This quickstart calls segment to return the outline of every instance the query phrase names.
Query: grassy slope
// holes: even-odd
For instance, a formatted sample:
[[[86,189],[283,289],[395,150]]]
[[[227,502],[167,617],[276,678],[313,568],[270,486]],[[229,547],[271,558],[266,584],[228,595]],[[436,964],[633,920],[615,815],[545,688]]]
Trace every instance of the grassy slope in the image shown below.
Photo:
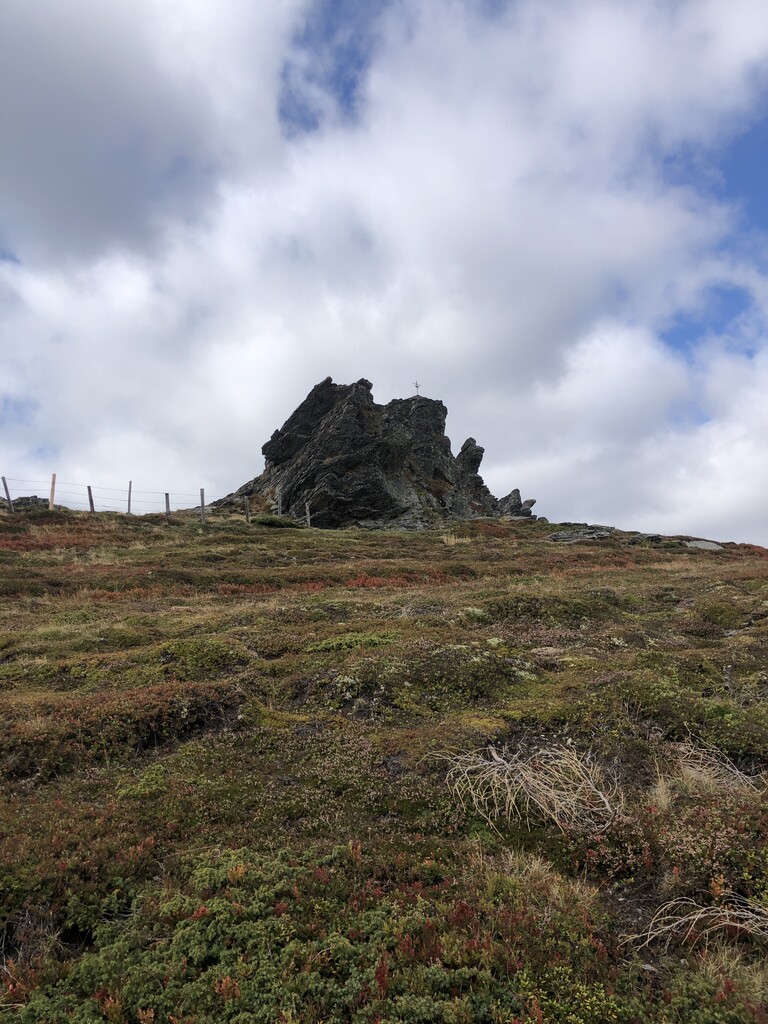
[[[763,1021],[768,985],[759,938],[742,926],[673,931],[670,943],[621,943],[623,935],[642,932],[658,906],[680,897],[714,910],[744,899],[757,919],[768,902],[768,817],[759,791],[672,771],[681,740],[720,750],[751,775],[768,763],[768,552],[743,544],[712,553],[620,534],[608,540],[574,545],[549,543],[547,524],[467,524],[446,535],[276,529],[215,517],[203,531],[193,519],[161,521],[66,512],[0,518],[0,877],[0,1013],[29,1022],[398,1021]],[[446,783],[446,762],[429,754],[482,748],[490,741],[524,751],[566,742],[619,775],[628,802],[607,830],[564,831],[542,818],[491,822],[456,800]]]

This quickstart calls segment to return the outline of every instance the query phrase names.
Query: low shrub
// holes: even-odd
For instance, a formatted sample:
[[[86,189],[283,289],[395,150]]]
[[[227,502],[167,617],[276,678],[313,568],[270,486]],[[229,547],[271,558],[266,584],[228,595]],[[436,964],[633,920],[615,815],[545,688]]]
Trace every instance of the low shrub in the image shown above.
[[[287,516],[261,515],[253,518],[253,522],[262,527],[282,529],[301,529],[303,524]]]
[[[31,776],[44,780],[90,763],[109,763],[111,758],[147,749],[189,736],[205,728],[223,725],[243,700],[244,695],[239,686],[227,682],[184,684],[169,682],[134,690],[104,693],[83,697],[67,697],[40,709],[36,717],[3,722],[0,728],[0,774],[8,778],[27,778]]]
[[[393,863],[369,856],[357,841],[326,856],[314,850],[300,857],[258,857],[243,849],[189,859],[179,884],[147,894],[125,919],[100,926],[94,951],[79,958],[60,980],[43,982],[17,1014],[20,1024],[65,1022],[195,1020],[196,1024],[347,1021],[368,1022],[388,1020],[411,1024],[490,1024],[501,1021],[560,1021],[581,1024],[630,1019],[635,996],[616,994],[612,971],[606,968],[604,918],[595,910],[569,899],[543,916],[533,904],[515,872],[488,863],[469,877],[455,876],[447,865],[428,859],[415,863],[399,856]]]
[[[195,636],[172,641],[164,645],[159,652],[159,659],[166,668],[168,674],[179,680],[194,680],[205,679],[228,673],[247,664],[249,660],[249,654],[243,645],[233,639],[224,639],[214,636]]]

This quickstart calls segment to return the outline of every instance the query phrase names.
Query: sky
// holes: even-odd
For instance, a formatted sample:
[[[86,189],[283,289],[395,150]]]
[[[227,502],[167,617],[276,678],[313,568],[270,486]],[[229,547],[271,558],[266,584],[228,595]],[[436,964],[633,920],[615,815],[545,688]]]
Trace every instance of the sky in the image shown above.
[[[263,470],[262,446],[318,381],[370,379],[378,403],[420,392],[445,402],[454,454],[469,435],[487,449],[481,472],[495,495],[519,488],[551,522],[584,521],[637,530],[768,544],[768,4],[763,0],[352,0],[140,0],[118,5],[95,0],[7,0],[0,7],[0,470],[16,494],[42,493],[53,471],[73,499],[90,482],[104,501],[132,484],[148,508],[157,493],[225,495]]]

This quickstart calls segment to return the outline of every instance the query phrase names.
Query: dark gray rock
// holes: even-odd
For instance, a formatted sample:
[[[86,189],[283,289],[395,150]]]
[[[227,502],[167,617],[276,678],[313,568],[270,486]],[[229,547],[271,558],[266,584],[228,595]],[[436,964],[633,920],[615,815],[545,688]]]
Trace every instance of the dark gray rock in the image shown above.
[[[15,511],[35,509],[49,509],[49,499],[34,495],[32,496],[26,496],[12,497],[12,503]],[[5,498],[0,498],[0,507],[7,509],[7,502]],[[56,506],[57,511],[62,506]]]
[[[458,456],[456,458],[456,462],[462,475],[472,476],[478,472],[485,451],[483,447],[477,445],[475,439],[470,437],[464,442]]]
[[[519,489],[513,489],[509,494],[499,500],[498,507],[500,514],[511,516],[517,516],[521,514],[522,506],[522,501]]]
[[[518,491],[512,504],[504,505],[491,494],[478,472],[485,450],[469,437],[455,458],[444,430],[448,411],[442,402],[421,396],[395,400],[382,407],[373,401],[370,382],[364,379],[348,385],[335,384],[330,377],[315,386],[304,401],[261,449],[265,457],[265,472],[216,505],[229,505],[248,495],[269,500],[276,511],[279,493],[283,512],[302,519],[308,502],[313,526],[338,527],[351,524],[416,528],[441,519],[507,515],[530,517],[533,500],[522,502]]]
[[[576,524],[573,528],[550,534],[547,539],[551,541],[566,543],[575,543],[587,541],[600,540],[608,538],[615,532],[614,528],[597,525],[581,524]]]
[[[499,500],[497,504],[498,514],[507,518],[527,518],[536,519],[531,510],[535,503],[535,499],[529,499],[522,502],[519,489],[514,489],[510,494]]]

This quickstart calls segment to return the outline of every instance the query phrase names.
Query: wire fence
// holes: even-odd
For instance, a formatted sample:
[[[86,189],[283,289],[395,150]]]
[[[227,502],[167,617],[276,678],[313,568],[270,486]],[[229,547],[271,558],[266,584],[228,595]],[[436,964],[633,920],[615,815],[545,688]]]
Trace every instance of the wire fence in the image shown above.
[[[206,494],[203,487],[196,492],[160,491],[136,489],[130,480],[125,488],[103,487],[57,480],[54,473],[49,480],[41,480],[7,477],[2,476],[3,491],[0,495],[0,502],[13,511],[15,501],[20,509],[29,504],[26,499],[37,498],[37,504],[47,502],[50,507],[57,505],[77,510],[90,511],[115,511],[135,515],[166,513],[183,509],[200,508],[204,515],[205,506],[226,496],[215,494]]]
[[[53,510],[56,506],[91,512],[118,512],[133,515],[165,514],[169,518],[172,511],[197,510],[204,525],[207,512],[214,503],[232,495],[207,494],[202,486],[198,492],[159,491],[134,489],[132,480],[126,488],[102,487],[87,484],[58,481],[55,472],[49,480],[37,480],[0,476],[4,497],[0,494],[0,508],[5,507],[11,513],[29,508],[45,506]],[[224,509],[233,512],[240,503],[246,522],[251,522],[250,497],[242,496],[233,505],[228,502]],[[278,486],[274,496],[274,504],[267,507],[280,518],[283,514],[283,490]],[[304,502],[302,514],[308,528],[312,524],[312,511],[308,502]],[[47,498],[29,492],[38,488],[44,488],[43,493]],[[297,514],[294,507],[289,514]]]

